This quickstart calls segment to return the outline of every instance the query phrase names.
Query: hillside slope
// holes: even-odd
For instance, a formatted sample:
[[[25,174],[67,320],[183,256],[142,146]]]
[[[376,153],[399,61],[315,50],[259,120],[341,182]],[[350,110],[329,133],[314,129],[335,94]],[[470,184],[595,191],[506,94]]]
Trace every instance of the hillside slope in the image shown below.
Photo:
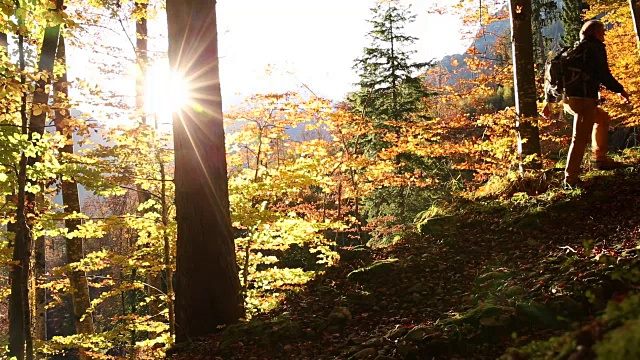
[[[173,359],[496,359],[510,347],[524,345],[534,340],[571,332],[592,321],[601,313],[610,299],[621,301],[640,284],[640,270],[636,258],[640,243],[640,218],[637,214],[640,201],[640,179],[637,166],[612,172],[590,172],[591,185],[581,191],[558,190],[559,172],[548,172],[546,181],[551,184],[547,191],[536,196],[520,192],[507,199],[466,201],[456,205],[456,215],[433,220],[421,226],[422,233],[388,248],[373,250],[366,248],[344,249],[340,264],[330,269],[301,292],[291,294],[274,312],[256,317],[249,322],[229,327],[223,332],[174,349]],[[564,352],[575,355],[586,348],[574,343]],[[511,350],[508,359],[531,358],[524,352]]]

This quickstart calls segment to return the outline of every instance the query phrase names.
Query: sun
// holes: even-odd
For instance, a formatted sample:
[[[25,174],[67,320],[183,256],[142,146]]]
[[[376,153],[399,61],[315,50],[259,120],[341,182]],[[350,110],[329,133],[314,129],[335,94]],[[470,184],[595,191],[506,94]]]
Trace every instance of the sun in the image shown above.
[[[170,122],[172,118],[173,113],[178,112],[188,106],[192,101],[188,82],[182,75],[175,72],[170,71],[168,63],[158,62],[150,67],[147,72],[145,90],[145,111],[148,115],[155,116],[162,122]]]

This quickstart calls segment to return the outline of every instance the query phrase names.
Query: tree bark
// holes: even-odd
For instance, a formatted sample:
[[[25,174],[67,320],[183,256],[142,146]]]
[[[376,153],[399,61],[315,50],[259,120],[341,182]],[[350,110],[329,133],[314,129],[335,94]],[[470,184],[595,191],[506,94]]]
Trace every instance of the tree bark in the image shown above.
[[[174,114],[175,181],[176,195],[176,214],[178,226],[176,296],[176,341],[180,342],[215,331],[217,326],[236,322],[243,314],[239,281],[229,209],[228,189],[219,69],[215,0],[167,0],[170,66],[189,82],[192,104]]]
[[[28,286],[29,274],[29,266],[30,250],[32,246],[32,238],[26,221],[26,217],[24,211],[26,206],[18,204],[18,213],[16,219],[16,232],[14,244],[13,263],[10,269],[11,291],[9,302],[9,356],[14,357],[18,360],[29,359],[33,359],[33,353],[32,340],[30,331],[31,323],[31,316],[29,306]],[[19,186],[23,189],[18,191],[18,201],[22,200],[24,204],[24,187],[25,181],[19,181]],[[20,167],[26,169],[26,158],[21,161]],[[20,171],[19,176],[26,179],[26,172]]]
[[[45,30],[38,66],[38,71],[44,75],[36,83],[30,120],[30,129],[31,133],[37,133],[41,136],[44,132],[46,118],[48,111],[35,111],[41,106],[46,106],[48,102],[50,93],[46,88],[52,83],[53,70],[59,38],[60,30],[60,25],[47,28]],[[29,159],[30,165],[32,165],[39,161],[40,155]]]
[[[5,54],[7,53],[8,45],[8,38],[6,33],[4,33],[0,32],[0,55]]]
[[[12,261],[10,268],[11,293],[9,299],[9,357],[14,357],[18,360],[33,359],[33,341],[31,335],[31,315],[29,307],[29,289],[28,285],[30,270],[30,257],[33,243],[30,229],[27,222],[26,192],[27,172],[27,158],[23,153],[20,157],[17,174],[18,185],[17,194],[17,202],[14,245]],[[20,110],[22,134],[28,134],[27,95],[23,91]],[[19,68],[24,71],[26,65],[24,35],[18,34]],[[22,86],[26,85],[26,76],[22,72],[20,79]],[[19,18],[19,24],[24,22]]]
[[[63,154],[74,154],[73,135],[73,130],[69,128],[67,120],[69,114],[65,103],[68,98],[68,84],[66,68],[66,59],[65,42],[62,34],[59,38],[57,56],[58,60],[65,69],[63,73],[54,84],[55,102],[56,106],[55,117],[55,123],[56,131],[66,135],[67,142],[61,150]],[[85,272],[78,270],[68,273],[70,284],[76,334],[94,334],[94,326],[92,316],[89,312],[91,299],[88,287],[88,283]],[[77,181],[61,179],[62,196],[65,215],[81,212]],[[84,256],[82,238],[68,236],[65,240],[66,246],[67,264],[80,262]],[[81,223],[79,219],[65,219],[65,225],[69,233],[76,231]],[[78,357],[82,360],[91,359],[81,349]]]
[[[162,217],[163,231],[162,229],[163,247],[163,257],[166,280],[167,288],[167,302],[170,339],[172,339],[175,334],[175,314],[174,301],[173,278],[173,274],[171,258],[171,245],[167,230],[169,223],[167,195],[166,181],[167,181],[164,163],[162,161],[161,157],[158,152],[157,158],[160,168],[161,182],[161,195]]]
[[[142,124],[146,124],[145,101],[145,86],[148,64],[148,41],[147,16],[148,2],[135,2],[136,15],[136,61],[138,70],[136,78],[136,108]]]
[[[640,50],[640,0],[629,0],[629,2],[631,10],[632,19],[634,24],[634,27],[636,34],[637,45]]]
[[[41,138],[44,132],[47,114],[46,107],[48,103],[50,93],[47,88],[52,82],[54,64],[60,31],[60,25],[45,28],[43,41],[38,64],[38,70],[41,74],[40,78],[36,83],[36,87],[33,95],[31,115],[29,125],[29,137],[33,138],[33,134],[38,134]],[[34,337],[39,340],[46,340],[45,307],[45,290],[37,286],[37,282],[42,279],[46,271],[45,246],[45,239],[42,235],[34,241],[32,292],[33,290],[32,306],[34,314]],[[41,194],[37,196],[32,193],[27,193],[28,210],[33,214],[38,214],[38,199],[42,200]],[[28,158],[28,168],[41,161],[41,153]],[[56,4],[58,11],[62,6],[64,2],[57,0]]]
[[[146,90],[145,86],[147,78],[147,72],[149,63],[148,52],[148,28],[147,24],[148,8],[148,1],[135,2],[136,34],[136,62],[137,66],[136,85],[136,109],[137,115],[140,120],[140,125],[147,126],[147,117],[145,100],[146,94]],[[155,272],[147,272],[147,294],[150,296],[159,295],[158,289],[162,289],[162,279],[161,275]],[[139,185],[137,187],[138,203],[142,204],[150,200],[151,194]],[[154,315],[160,312],[159,300],[151,300],[148,304],[149,315]],[[150,210],[143,210],[141,216]],[[133,342],[132,346],[136,345]]]
[[[517,119],[516,124],[518,147],[518,153],[520,160],[520,170],[541,168],[540,158],[541,154],[539,132],[535,119],[537,115],[535,73],[533,60],[534,56],[533,39],[531,21],[531,0],[510,0],[510,15],[511,21],[515,96]]]
[[[0,56],[7,55],[8,55],[8,37],[6,33],[4,33],[0,32]],[[16,231],[15,222],[9,222],[7,225],[7,231],[15,233]],[[9,204],[12,200],[14,194],[8,194],[10,195],[6,195],[5,202]],[[0,76],[4,76],[4,74],[0,74]]]
[[[40,286],[38,286],[39,283],[43,283],[46,272],[46,240],[44,236],[41,236],[35,239],[34,244],[33,269],[33,275],[31,279],[31,289],[33,289],[32,305],[33,311],[33,335],[34,339],[42,341],[47,340],[46,325],[46,290]],[[37,198],[42,199],[41,195]]]

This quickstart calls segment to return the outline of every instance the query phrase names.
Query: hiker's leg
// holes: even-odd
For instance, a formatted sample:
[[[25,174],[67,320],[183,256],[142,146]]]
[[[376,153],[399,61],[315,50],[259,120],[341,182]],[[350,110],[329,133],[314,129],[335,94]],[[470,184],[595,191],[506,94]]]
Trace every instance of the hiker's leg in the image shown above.
[[[595,118],[596,112],[596,105],[595,100],[583,98],[568,98],[565,102],[565,110],[574,116],[572,138],[568,153],[565,171],[565,182],[569,184],[575,184],[579,179],[580,169],[586,147],[590,139]]]
[[[609,114],[604,110],[598,107],[597,106],[592,137],[592,145],[593,159],[596,161],[607,161],[608,137],[608,132],[610,120]]]

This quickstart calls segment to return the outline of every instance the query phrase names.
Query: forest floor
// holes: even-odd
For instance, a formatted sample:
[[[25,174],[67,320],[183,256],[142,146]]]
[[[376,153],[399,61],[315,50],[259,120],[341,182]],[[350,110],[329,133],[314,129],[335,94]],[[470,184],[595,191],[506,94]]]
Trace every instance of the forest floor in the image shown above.
[[[589,173],[586,188],[579,190],[563,190],[558,187],[560,172],[549,175],[556,178],[545,192],[537,195],[513,194],[506,199],[478,199],[457,204],[457,214],[435,220],[423,226],[421,234],[385,248],[373,249],[359,247],[342,251],[341,261],[306,286],[304,290],[293,293],[275,310],[182,347],[169,359],[497,359],[557,358],[570,359],[595,359],[592,346],[615,328],[600,317],[609,302],[618,303],[631,297],[640,282],[640,267],[636,258],[640,242],[640,179],[637,166],[615,171]],[[566,340],[554,340],[538,346],[522,346],[564,334]]]

